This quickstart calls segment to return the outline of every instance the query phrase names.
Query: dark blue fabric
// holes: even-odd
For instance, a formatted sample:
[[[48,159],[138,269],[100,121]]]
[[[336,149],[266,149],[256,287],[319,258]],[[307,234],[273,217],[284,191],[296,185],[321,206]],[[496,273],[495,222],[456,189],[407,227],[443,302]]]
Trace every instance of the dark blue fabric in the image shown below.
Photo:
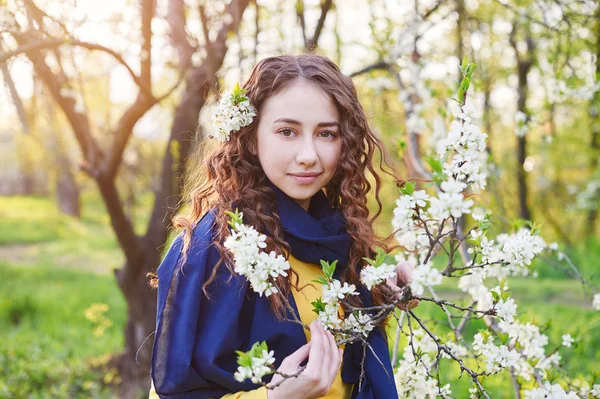
[[[232,378],[237,367],[235,350],[247,351],[256,341],[266,341],[270,349],[275,351],[276,365],[307,342],[302,327],[294,323],[277,320],[270,309],[267,298],[259,296],[252,291],[244,277],[231,275],[226,267],[219,268],[216,280],[208,288],[210,299],[203,294],[202,285],[211,274],[220,257],[218,250],[211,244],[215,239],[213,224],[217,215],[211,209],[195,227],[185,265],[181,265],[183,241],[181,234],[176,237],[158,269],[159,286],[156,331],[153,352],[151,373],[157,395],[163,399],[214,398],[230,393],[255,389],[260,386],[248,381],[241,383]],[[347,266],[350,239],[344,228],[345,223],[342,214],[333,209],[322,191],[313,196],[308,212],[271,183],[277,198],[277,209],[283,225],[286,240],[290,243],[292,255],[303,261],[318,264],[320,259],[331,261],[338,259],[337,275]],[[345,348],[342,375],[344,381],[355,384],[352,399],[378,399],[397,398],[386,339],[381,329],[377,329],[369,336],[369,342],[386,369],[387,373],[368,349],[365,364],[366,377],[358,393],[362,347],[360,343],[349,345]],[[367,307],[371,302],[368,291],[361,286],[361,297]],[[290,297],[292,308],[298,314],[294,298]]]

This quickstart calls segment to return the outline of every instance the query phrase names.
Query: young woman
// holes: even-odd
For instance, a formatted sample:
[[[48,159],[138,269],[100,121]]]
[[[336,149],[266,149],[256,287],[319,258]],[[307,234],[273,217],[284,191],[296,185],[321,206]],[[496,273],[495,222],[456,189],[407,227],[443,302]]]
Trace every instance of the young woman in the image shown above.
[[[168,399],[195,398],[378,398],[397,398],[383,325],[371,332],[368,341],[373,351],[366,350],[363,381],[360,385],[363,348],[359,342],[339,349],[332,335],[317,322],[311,303],[321,296],[321,285],[312,283],[320,273],[319,260],[338,261],[335,277],[359,287],[361,295],[353,298],[358,305],[382,304],[388,291],[376,286],[369,292],[359,282],[362,257],[374,258],[376,246],[389,251],[388,240],[376,237],[371,223],[382,212],[379,191],[382,182],[372,163],[376,149],[383,155],[381,143],[373,134],[352,82],[327,58],[315,55],[270,57],[259,62],[242,88],[256,114],[247,125],[231,132],[226,141],[196,164],[190,178],[189,214],[175,221],[184,230],[173,242],[158,270],[158,295],[157,326],[153,351],[151,396]],[[267,249],[287,256],[292,272],[276,281],[279,293],[265,297],[254,293],[245,279],[233,272],[232,257],[222,243],[230,233],[225,212],[237,208],[242,212],[244,222],[267,235]],[[276,357],[275,365],[281,373],[292,374],[306,361],[306,369],[296,378],[272,377],[271,384],[282,382],[272,390],[247,381],[235,381],[237,350],[246,351],[258,341],[265,341]],[[367,171],[375,182],[375,197],[379,208],[375,216],[369,220],[367,197],[372,187]],[[295,312],[310,331],[291,321],[291,311]],[[398,281],[407,282],[410,271],[400,267]],[[399,288],[392,282],[388,283],[393,290]],[[287,307],[283,298],[287,298],[292,308]]]

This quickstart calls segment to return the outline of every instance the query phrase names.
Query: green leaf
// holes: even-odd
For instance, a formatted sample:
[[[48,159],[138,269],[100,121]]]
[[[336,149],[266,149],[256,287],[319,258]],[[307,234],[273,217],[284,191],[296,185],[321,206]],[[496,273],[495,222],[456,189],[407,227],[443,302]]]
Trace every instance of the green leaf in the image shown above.
[[[313,305],[313,312],[315,312],[317,314],[321,313],[320,312],[325,310],[325,304],[320,297],[315,301],[311,302],[311,305]]]
[[[499,301],[500,297],[500,295],[495,291],[491,291],[491,293],[493,297],[495,303]]]
[[[406,195],[412,195],[415,189],[415,182],[412,182],[409,181],[405,182],[404,186],[399,188],[400,193]]]
[[[468,77],[465,77],[461,82],[460,87],[463,91],[467,92],[469,88],[471,81]]]
[[[242,366],[243,367],[252,367],[252,360],[250,355],[249,354],[250,351],[246,353],[239,351],[235,351],[238,355],[237,361],[238,365]]]
[[[386,254],[383,263],[384,263],[389,265],[397,263],[394,256],[390,254]]]
[[[384,252],[378,252],[376,256],[375,263],[375,265],[373,266],[377,267],[383,264],[386,256],[386,253]]]
[[[242,224],[243,222],[243,218],[242,213],[238,211],[238,207],[237,209],[236,207],[235,212],[233,212],[225,210],[225,214],[229,216],[231,220],[227,222],[231,227],[235,229],[235,225],[238,224]]]
[[[465,55],[462,61],[462,65],[461,65],[463,69],[467,67],[468,63],[468,56]]]
[[[312,280],[311,282],[317,283],[325,285],[329,284],[329,282],[323,275],[319,275],[317,278],[317,280]]]
[[[434,172],[442,173],[442,163],[440,159],[436,157],[432,156],[427,156],[424,159]]]
[[[509,338],[509,334],[507,333],[497,332],[498,336],[502,345],[507,345]]]
[[[323,260],[320,260],[320,262],[323,272],[327,278],[332,278],[335,271],[338,260],[333,261],[330,265],[330,263]]]

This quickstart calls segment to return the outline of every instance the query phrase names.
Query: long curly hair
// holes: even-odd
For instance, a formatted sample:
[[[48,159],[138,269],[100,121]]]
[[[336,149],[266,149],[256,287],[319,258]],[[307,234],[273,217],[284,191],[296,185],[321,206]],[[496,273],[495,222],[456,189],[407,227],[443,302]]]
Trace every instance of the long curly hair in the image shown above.
[[[174,227],[183,228],[184,254],[188,251],[194,227],[204,214],[214,206],[217,215],[223,215],[235,203],[239,210],[243,212],[244,223],[254,226],[258,231],[269,232],[266,251],[272,250],[285,256],[291,252],[289,244],[285,241],[281,221],[276,211],[275,194],[268,185],[266,176],[253,149],[257,148],[257,132],[262,110],[267,100],[280,92],[297,79],[303,79],[317,86],[333,100],[341,115],[340,136],[342,141],[341,158],[336,172],[331,180],[324,188],[325,194],[333,206],[342,211],[346,221],[346,228],[351,238],[348,266],[340,279],[351,284],[359,284],[360,272],[365,257],[373,258],[378,247],[388,252],[398,247],[391,245],[391,235],[380,239],[375,233],[372,224],[382,211],[382,203],[379,196],[382,180],[373,164],[376,149],[380,153],[379,169],[397,181],[382,144],[369,126],[367,117],[358,99],[357,92],[351,79],[343,75],[335,63],[325,57],[311,54],[275,56],[263,59],[255,66],[249,78],[242,86],[258,114],[251,124],[232,134],[230,140],[208,152],[202,142],[188,172],[186,189],[189,193],[184,196],[186,213],[174,218]],[[215,279],[218,269],[224,264],[234,275],[232,255],[223,245],[224,238],[230,234],[226,217],[217,217],[215,229],[218,238],[214,243],[222,256],[203,286],[204,294],[208,296],[207,286]],[[298,291],[298,276],[294,272],[286,277],[279,277],[276,284],[282,295],[288,296],[292,285]],[[271,308],[280,319],[285,315],[286,306],[279,294],[269,296]],[[370,218],[366,199],[373,188],[366,172],[371,174],[375,184],[376,213]],[[382,304],[386,294],[380,287],[371,289],[374,304]],[[360,299],[353,297],[354,304],[360,306]]]

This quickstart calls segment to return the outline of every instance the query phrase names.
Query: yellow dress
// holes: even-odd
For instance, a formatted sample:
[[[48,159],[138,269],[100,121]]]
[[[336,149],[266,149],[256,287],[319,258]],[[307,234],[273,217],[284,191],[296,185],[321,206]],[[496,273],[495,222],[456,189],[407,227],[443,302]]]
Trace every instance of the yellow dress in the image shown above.
[[[305,324],[309,325],[317,318],[317,314],[313,312],[311,303],[322,295],[321,285],[317,283],[311,283],[323,272],[314,264],[303,262],[290,255],[289,262],[292,269],[298,274],[299,278],[298,287],[303,288],[300,292],[292,288],[292,292],[298,309],[301,321]],[[353,385],[342,381],[340,368],[327,396],[320,397],[324,399],[350,399]],[[267,399],[267,389],[262,387],[251,391],[239,392],[225,395],[220,399]],[[149,399],[160,399],[156,393],[152,384],[150,391]],[[310,332],[305,330],[305,334],[308,342],[310,339]],[[308,284],[310,285],[303,287]]]

